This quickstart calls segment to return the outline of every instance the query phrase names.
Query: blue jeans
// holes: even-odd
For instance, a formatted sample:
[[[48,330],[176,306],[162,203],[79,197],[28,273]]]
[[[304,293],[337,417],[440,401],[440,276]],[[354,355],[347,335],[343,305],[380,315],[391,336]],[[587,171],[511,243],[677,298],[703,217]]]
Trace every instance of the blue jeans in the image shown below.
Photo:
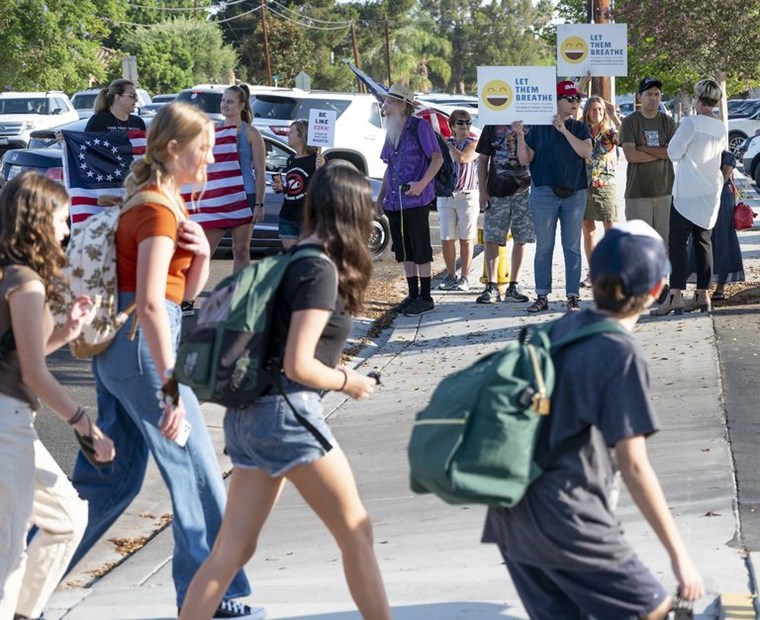
[[[566,281],[566,296],[579,296],[581,270],[581,247],[582,225],[586,204],[586,190],[577,191],[567,198],[558,198],[549,186],[531,186],[530,195],[530,205],[533,217],[536,240],[536,248],[534,266],[535,287],[537,295],[548,295],[552,290],[552,264],[557,224],[559,220],[562,246],[564,257]]]
[[[149,451],[153,455],[172,499],[174,548],[172,571],[178,606],[182,605],[192,577],[208,556],[220,528],[225,507],[226,495],[216,455],[197,400],[190,388],[180,385],[180,392],[188,420],[192,427],[186,447],[182,448],[161,435],[158,423],[161,413],[155,394],[163,383],[159,378],[142,331],[138,327],[134,341],[128,340],[131,318],[106,351],[95,357],[92,366],[97,388],[98,426],[115,442],[116,458],[113,464],[98,471],[79,453],[72,475],[72,482],[81,496],[89,502],[89,522],[82,541],[73,558],[70,569],[82,558],[124,511],[140,491],[145,475]],[[166,301],[174,347],[178,346],[181,326],[181,308],[176,304]],[[236,598],[250,595],[250,586],[242,570],[234,579],[225,598]],[[134,299],[134,293],[121,293],[119,301],[122,309]]]

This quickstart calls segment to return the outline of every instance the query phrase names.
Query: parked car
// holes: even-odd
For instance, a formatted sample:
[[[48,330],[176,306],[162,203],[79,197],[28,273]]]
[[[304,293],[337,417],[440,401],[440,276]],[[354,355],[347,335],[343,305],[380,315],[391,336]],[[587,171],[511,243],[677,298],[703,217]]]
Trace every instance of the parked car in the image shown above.
[[[760,110],[760,100],[756,99],[747,99],[743,100],[727,100],[728,118],[747,118],[753,115]]]
[[[154,95],[151,99],[151,103],[156,104],[163,104],[168,103],[175,100],[177,96],[177,93],[173,93],[171,94],[160,94]]]
[[[621,118],[635,111],[638,107],[634,101],[630,101],[628,102],[620,103],[618,107],[620,111],[619,114]],[[662,102],[659,103],[658,110],[659,112],[672,116],[671,112],[666,105]]]
[[[282,247],[278,234],[279,212],[282,205],[282,195],[274,193],[271,187],[271,175],[282,170],[293,151],[282,139],[266,131],[262,131],[267,153],[266,159],[267,189],[264,199],[266,216],[264,221],[255,226],[250,245],[251,252],[256,254],[280,251]],[[53,142],[46,147],[8,150],[0,161],[0,188],[7,182],[22,171],[33,170],[63,184],[62,149],[53,136],[54,130],[47,135],[39,140],[49,139]],[[374,216],[372,230],[368,243],[371,254],[375,260],[382,258],[390,248],[390,231],[386,215]],[[55,129],[82,131],[87,121],[84,119]],[[220,243],[219,250],[231,249],[231,239],[228,235]],[[380,182],[370,178],[373,190],[373,197],[377,198],[380,188]],[[146,125],[150,125],[151,117],[145,117]]]
[[[729,150],[740,158],[740,150],[743,144],[749,137],[754,136],[757,130],[760,129],[760,109],[751,116],[746,118],[728,118],[728,142]]]
[[[212,121],[221,121],[223,117],[220,111],[221,107],[221,101],[224,91],[230,86],[222,84],[201,84],[181,91],[174,100],[192,104],[204,111],[210,117]]]
[[[93,107],[96,99],[101,89],[97,88],[79,91],[72,97],[72,102],[77,110],[80,119],[86,119],[93,115],[94,111]],[[151,97],[144,89],[136,88],[137,100],[137,104],[138,114],[141,108],[151,103]]]
[[[306,91],[299,89],[274,89],[254,88],[251,93],[251,105],[254,116],[254,123],[257,128],[266,129],[279,136],[286,136],[292,121],[302,118],[308,119],[311,109],[330,110],[338,113],[335,128],[334,147],[322,151],[327,159],[341,159],[350,162],[365,175],[374,178],[382,178],[386,168],[380,157],[385,137],[385,124],[379,103],[371,94]]]
[[[744,173],[753,179],[760,186],[760,135],[753,135],[746,140],[739,151],[739,159],[742,163],[744,168]]]
[[[36,129],[56,126],[64,123],[73,121],[78,118],[77,112],[66,94],[60,91],[48,91],[44,92],[6,92],[0,93],[0,153],[9,149],[24,148],[28,146],[31,132]]]

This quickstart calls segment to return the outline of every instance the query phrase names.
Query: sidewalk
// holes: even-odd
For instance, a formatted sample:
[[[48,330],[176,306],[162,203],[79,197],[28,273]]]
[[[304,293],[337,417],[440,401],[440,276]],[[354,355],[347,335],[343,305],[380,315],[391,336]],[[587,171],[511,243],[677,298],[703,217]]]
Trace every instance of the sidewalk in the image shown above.
[[[564,309],[564,272],[559,241],[555,249],[554,290],[549,312],[536,317],[525,312],[525,304],[478,305],[473,302],[477,293],[436,293],[436,311],[418,318],[399,317],[381,339],[366,349],[367,360],[357,360],[360,371],[380,370],[383,383],[371,400],[358,403],[332,393],[324,400],[332,428],[352,463],[361,493],[373,520],[378,555],[395,618],[399,620],[527,619],[495,546],[479,544],[485,508],[481,506],[448,506],[433,496],[415,496],[408,490],[406,448],[415,413],[425,405],[433,388],[442,377],[503,346],[523,326],[559,316]],[[707,594],[696,607],[696,618],[718,618],[718,597],[723,593],[750,594],[749,565],[732,544],[738,525],[735,510],[736,491],[722,405],[722,389],[710,315],[658,318],[642,317],[635,334],[650,360],[654,399],[663,429],[647,443],[682,536],[705,579]],[[289,485],[263,532],[257,554],[246,567],[255,591],[250,602],[266,606],[273,620],[350,620],[358,618],[344,582],[338,549],[322,525]],[[48,620],[176,618],[171,574],[172,534],[165,529],[133,556],[91,586],[58,590],[45,613]],[[667,556],[625,492],[618,510],[631,543],[669,591],[676,589]],[[161,485],[131,511],[149,521],[170,511],[168,497]],[[225,469],[230,465],[222,455],[221,407],[205,404],[203,409]],[[744,252],[757,264],[760,245],[757,233],[739,237],[753,245]],[[525,256],[524,288],[532,289],[532,249]],[[473,274],[482,270],[482,253],[475,261]],[[98,550],[110,546],[106,542],[91,553],[102,563]],[[581,304],[590,305],[589,292],[583,292]],[[71,578],[85,580],[80,569]],[[131,535],[117,528],[120,538]],[[94,565],[89,555],[82,564]]]

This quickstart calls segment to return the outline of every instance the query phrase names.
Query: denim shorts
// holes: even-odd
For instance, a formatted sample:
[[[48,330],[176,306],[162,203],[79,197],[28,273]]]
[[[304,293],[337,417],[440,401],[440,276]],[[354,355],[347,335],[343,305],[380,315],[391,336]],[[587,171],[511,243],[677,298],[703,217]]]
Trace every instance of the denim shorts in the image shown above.
[[[279,235],[281,239],[299,239],[302,231],[303,223],[280,218],[278,228]]]
[[[248,408],[228,409],[224,419],[224,427],[226,451],[235,467],[264,470],[274,477],[284,475],[295,466],[316,461],[338,444],[324,418],[320,394],[283,378],[282,385],[287,399],[274,388],[274,393],[257,398]],[[301,416],[300,421],[293,409]]]

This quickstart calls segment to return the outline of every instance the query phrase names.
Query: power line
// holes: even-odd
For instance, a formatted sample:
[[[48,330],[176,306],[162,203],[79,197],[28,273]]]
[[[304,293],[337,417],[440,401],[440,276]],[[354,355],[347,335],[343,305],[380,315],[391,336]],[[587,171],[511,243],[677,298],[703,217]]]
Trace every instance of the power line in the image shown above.
[[[346,29],[350,27],[350,22],[345,22],[345,25],[327,27],[314,25],[310,23],[306,23],[302,21],[299,21],[281,13],[270,7],[268,7],[269,12],[295,24],[305,28],[330,31],[330,30],[335,30]],[[306,18],[302,17],[302,19],[309,19],[311,18]]]
[[[239,14],[232,17],[219,20],[215,20],[215,23],[226,23],[244,16],[255,12],[261,10],[262,6],[258,6],[250,10]]]
[[[324,20],[317,18],[307,16],[275,0],[268,0],[267,4],[272,4],[276,5],[283,10],[287,11],[295,15],[301,19],[306,19],[310,22],[316,22],[326,24],[348,26],[350,25],[350,21],[336,21]]]

